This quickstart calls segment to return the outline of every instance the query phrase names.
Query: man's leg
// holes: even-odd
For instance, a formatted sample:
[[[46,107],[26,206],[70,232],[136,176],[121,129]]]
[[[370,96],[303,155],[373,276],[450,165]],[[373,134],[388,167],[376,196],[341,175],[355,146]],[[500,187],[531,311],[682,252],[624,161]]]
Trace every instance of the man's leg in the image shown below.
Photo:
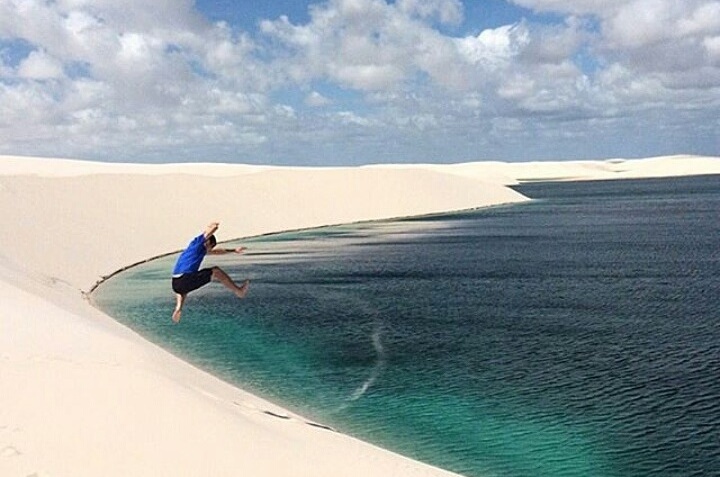
[[[218,281],[240,298],[244,298],[247,292],[249,285],[249,280],[245,280],[242,285],[239,286],[220,268],[215,265],[212,269],[212,278]]]
[[[182,309],[186,296],[186,294],[175,293],[176,299],[176,306],[172,316],[173,322],[177,323],[181,320]]]

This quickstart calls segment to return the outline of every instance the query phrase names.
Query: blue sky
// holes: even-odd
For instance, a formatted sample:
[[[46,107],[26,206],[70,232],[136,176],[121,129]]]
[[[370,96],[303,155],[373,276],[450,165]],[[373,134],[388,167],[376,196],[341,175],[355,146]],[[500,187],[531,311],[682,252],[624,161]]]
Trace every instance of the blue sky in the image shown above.
[[[221,0],[0,0],[0,154],[57,156],[110,161],[151,162],[203,161],[301,165],[339,165],[381,163],[443,163],[485,160],[524,161],[641,157],[683,153],[720,155],[720,0],[393,0],[353,0],[252,2]]]
[[[195,2],[196,9],[213,22],[224,21],[243,31],[255,31],[260,21],[268,19],[275,19],[284,15],[288,17],[292,23],[299,24],[306,23],[310,20],[309,7],[313,4],[322,4],[323,2],[300,0],[276,0],[250,5],[246,2],[240,2],[236,0],[200,0]],[[449,34],[478,34],[486,28],[493,28],[515,22],[524,16],[539,19],[544,15],[537,14],[531,10],[502,0],[484,0],[482,1],[463,2],[464,15],[461,24],[453,25],[449,30]]]

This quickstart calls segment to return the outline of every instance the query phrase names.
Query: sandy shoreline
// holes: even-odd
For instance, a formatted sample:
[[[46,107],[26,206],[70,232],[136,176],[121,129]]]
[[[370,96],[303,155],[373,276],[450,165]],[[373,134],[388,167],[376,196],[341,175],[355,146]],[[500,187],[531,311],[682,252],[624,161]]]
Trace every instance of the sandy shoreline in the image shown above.
[[[3,304],[0,325],[0,476],[166,475],[342,476],[437,476],[453,474],[399,456],[335,432],[310,425],[305,419],[210,376],[151,344],[91,306],[81,297],[98,281],[120,269],[181,248],[211,220],[221,221],[220,239],[225,240],[325,225],[420,215],[519,202],[527,199],[506,186],[529,180],[583,180],[720,174],[720,158],[680,156],[653,159],[511,164],[492,162],[446,165],[386,165],[340,168],[302,168],[212,164],[136,165],[0,156],[0,300]]]

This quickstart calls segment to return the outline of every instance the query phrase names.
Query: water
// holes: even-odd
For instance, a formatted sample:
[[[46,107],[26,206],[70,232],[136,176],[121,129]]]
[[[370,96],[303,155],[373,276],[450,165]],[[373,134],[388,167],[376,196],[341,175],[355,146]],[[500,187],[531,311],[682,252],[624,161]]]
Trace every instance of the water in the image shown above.
[[[720,476],[720,175],[695,178],[613,182],[529,184],[518,189],[537,200],[532,203],[429,218],[338,227],[257,238],[242,242],[250,248],[246,256],[209,257],[236,278],[252,278],[250,297],[241,302],[215,283],[189,296],[181,326],[172,326],[170,316],[174,302],[167,278],[176,257],[168,257],[132,269],[103,285],[94,295],[99,306],[150,339],[223,378],[345,432],[409,456],[470,476]]]

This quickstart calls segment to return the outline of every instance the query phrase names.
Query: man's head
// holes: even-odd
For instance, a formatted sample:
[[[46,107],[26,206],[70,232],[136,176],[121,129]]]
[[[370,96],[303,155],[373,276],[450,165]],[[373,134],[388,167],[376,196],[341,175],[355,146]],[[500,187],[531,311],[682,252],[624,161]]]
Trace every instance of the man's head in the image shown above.
[[[210,251],[216,246],[217,242],[216,238],[214,235],[210,235],[205,241],[205,245],[206,249],[208,252]]]

